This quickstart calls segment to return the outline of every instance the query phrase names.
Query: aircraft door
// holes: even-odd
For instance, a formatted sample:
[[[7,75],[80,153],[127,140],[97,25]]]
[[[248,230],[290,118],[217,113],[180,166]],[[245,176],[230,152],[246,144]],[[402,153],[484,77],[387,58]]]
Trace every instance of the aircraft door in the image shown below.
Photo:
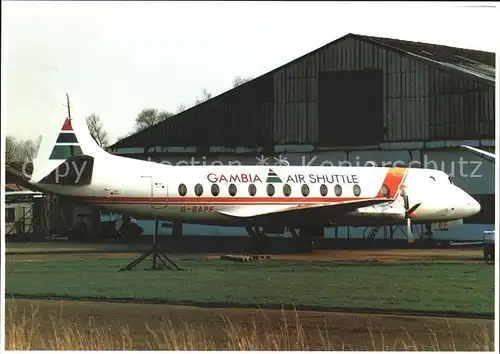
[[[167,183],[159,180],[152,180],[152,207],[158,209],[166,208],[168,200],[168,196]]]
[[[165,208],[167,206],[168,198],[167,183],[159,179],[155,179],[154,177],[150,176],[141,176],[147,179],[150,189],[150,204],[152,208],[159,209]]]

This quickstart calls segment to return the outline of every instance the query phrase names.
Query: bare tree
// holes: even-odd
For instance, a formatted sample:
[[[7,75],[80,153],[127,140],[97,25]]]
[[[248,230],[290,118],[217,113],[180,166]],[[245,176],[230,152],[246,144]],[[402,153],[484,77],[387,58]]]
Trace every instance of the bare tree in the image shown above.
[[[197,105],[204,102],[209,100],[212,96],[208,91],[204,88],[202,92],[202,97],[195,100],[195,105]]]
[[[37,151],[37,153],[39,149],[41,144],[42,139],[42,135],[39,135],[39,136],[36,141],[35,143]]]
[[[186,104],[185,106],[184,102],[183,104],[180,104],[177,110],[177,113],[180,113],[184,111],[188,108]]]
[[[163,111],[158,114],[158,122],[160,122],[169,118],[175,115],[174,113]]]
[[[254,78],[252,77],[242,77],[238,76],[234,78],[233,84],[233,88],[241,85],[246,82],[250,81]]]
[[[32,160],[36,157],[40,144],[41,138],[40,136],[37,140],[33,140],[29,139],[25,141],[23,141],[21,146],[20,147],[21,160],[24,161],[34,161]]]
[[[86,118],[87,125],[90,133],[92,137],[93,137],[97,144],[103,148],[107,147],[109,143],[108,139],[108,135],[104,128],[99,116],[99,115],[93,113]]]
[[[135,123],[136,123],[135,128],[135,132],[139,132],[160,122],[174,115],[173,113],[164,111],[160,112],[154,108],[146,108],[141,111],[136,118]]]
[[[158,122],[158,110],[156,109],[150,108],[146,108],[141,111],[136,118],[136,131],[140,131],[150,126],[152,126]]]
[[[5,147],[5,160],[7,163],[19,161],[17,158],[18,156],[18,150],[17,141],[14,137],[10,136],[6,136]]]
[[[14,162],[33,161],[37,154],[40,145],[41,139],[41,135],[35,140],[30,139],[26,140],[21,140],[19,141],[15,138],[11,136],[6,136],[6,145],[5,160],[7,163]]]

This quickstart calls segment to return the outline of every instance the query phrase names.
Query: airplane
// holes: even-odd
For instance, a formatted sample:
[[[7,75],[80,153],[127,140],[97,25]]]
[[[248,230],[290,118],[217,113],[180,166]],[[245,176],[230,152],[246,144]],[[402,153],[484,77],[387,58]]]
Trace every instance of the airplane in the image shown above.
[[[294,235],[327,226],[406,225],[408,241],[414,243],[411,224],[426,224],[434,222],[458,220],[472,216],[480,211],[480,203],[453,183],[447,174],[439,170],[401,167],[255,166],[173,166],[111,154],[100,147],[90,135],[85,119],[71,118],[68,99],[68,116],[52,121],[43,135],[38,154],[34,161],[30,183],[44,191],[73,198],[77,201],[108,211],[175,222],[210,225],[245,227],[251,237],[263,227],[287,229]]]

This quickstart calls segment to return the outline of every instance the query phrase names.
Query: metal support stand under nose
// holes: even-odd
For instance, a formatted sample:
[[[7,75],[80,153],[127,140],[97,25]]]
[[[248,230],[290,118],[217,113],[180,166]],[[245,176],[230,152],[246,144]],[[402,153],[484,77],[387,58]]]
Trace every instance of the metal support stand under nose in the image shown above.
[[[153,255],[153,261],[151,270],[163,270],[167,269],[172,270],[183,270],[178,266],[167,256],[160,250],[158,248],[156,244],[156,238],[158,227],[158,221],[155,217],[155,223],[153,235],[153,240],[152,249],[146,252],[126,266],[120,269],[120,271],[126,271],[131,270],[145,260],[148,256]]]

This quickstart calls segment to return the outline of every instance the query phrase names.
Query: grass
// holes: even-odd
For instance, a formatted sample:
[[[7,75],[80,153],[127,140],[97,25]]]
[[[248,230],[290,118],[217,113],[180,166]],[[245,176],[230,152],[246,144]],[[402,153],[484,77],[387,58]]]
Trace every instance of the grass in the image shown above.
[[[238,263],[210,260],[183,259],[177,262],[186,271],[143,271],[152,264],[150,260],[129,272],[117,272],[133,258],[114,259],[110,258],[79,260],[76,255],[74,260],[47,260],[10,262],[7,255],[6,276],[6,294],[89,296],[116,297],[143,299],[162,299],[174,302],[188,302],[225,304],[234,303],[269,305],[282,305],[337,307],[368,307],[373,308],[442,311],[494,312],[494,268],[483,264],[421,263],[359,263],[308,261],[266,261],[251,263]]]
[[[393,333],[387,334],[368,323],[365,329],[345,328],[343,337],[335,336],[326,322],[313,328],[296,311],[289,314],[282,310],[279,321],[260,322],[253,320],[246,325],[222,315],[219,324],[208,325],[187,320],[166,320],[158,324],[141,322],[145,336],[138,339],[138,330],[117,320],[103,324],[98,315],[94,316],[76,316],[72,314],[66,315],[62,303],[57,313],[44,314],[35,302],[23,308],[14,301],[8,300],[6,312],[6,349],[11,350],[124,350],[136,349],[157,350],[279,350],[283,351],[298,350],[358,350],[429,351],[433,350],[462,351],[494,351],[492,329],[483,324],[465,329],[462,335],[455,333],[449,321],[445,325],[428,328],[427,335],[417,338],[412,334],[413,330],[400,329],[397,334]],[[137,320],[132,324],[138,326]]]

